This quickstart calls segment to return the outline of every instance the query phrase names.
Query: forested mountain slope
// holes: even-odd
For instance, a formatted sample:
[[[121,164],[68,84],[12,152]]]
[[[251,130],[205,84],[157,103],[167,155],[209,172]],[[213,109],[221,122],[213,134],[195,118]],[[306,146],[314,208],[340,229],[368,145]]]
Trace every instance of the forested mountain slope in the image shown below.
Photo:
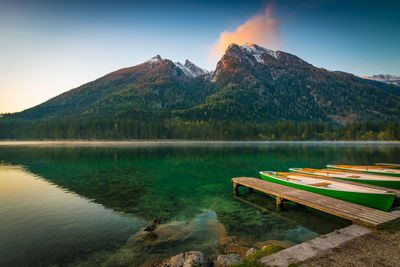
[[[0,138],[174,138],[192,136],[203,138],[230,138],[234,136],[255,136],[272,139],[278,136],[301,136],[304,140],[313,131],[329,138],[337,136],[358,136],[365,138],[381,136],[394,136],[400,120],[400,100],[394,86],[360,78],[348,73],[328,71],[314,66],[291,54],[280,51],[272,51],[253,44],[241,45],[231,44],[217,65],[215,71],[209,72],[186,60],[184,64],[157,56],[141,64],[113,72],[98,79],[66,92],[30,109],[17,113],[4,115],[0,120]],[[358,124],[348,133],[339,131],[337,135],[331,135],[329,124],[334,125],[368,121],[374,122],[378,124]],[[291,134],[280,135],[284,128],[278,122],[288,122],[287,129]],[[276,124],[276,131],[269,132],[269,125]],[[392,122],[396,124],[381,125],[380,122]],[[304,122],[298,126],[289,122]],[[363,132],[357,135],[354,131]],[[314,122],[310,126],[306,122]]]

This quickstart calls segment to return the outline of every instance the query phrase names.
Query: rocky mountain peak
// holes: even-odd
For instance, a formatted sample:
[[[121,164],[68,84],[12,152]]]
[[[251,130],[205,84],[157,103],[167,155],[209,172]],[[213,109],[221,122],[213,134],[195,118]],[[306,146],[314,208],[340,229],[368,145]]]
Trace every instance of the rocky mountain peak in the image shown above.
[[[199,67],[193,63],[186,59],[184,65],[179,62],[174,62],[175,66],[181,69],[185,75],[185,76],[192,77],[196,77],[210,73],[208,71]]]
[[[225,55],[236,58],[241,62],[245,61],[253,65],[258,64],[256,63],[264,64],[266,63],[265,58],[270,56],[278,60],[279,52],[258,46],[257,44],[251,43],[247,43],[243,45],[238,45],[233,43],[228,46]]]
[[[171,60],[167,59],[163,59],[160,55],[156,55],[142,64],[146,64],[150,65],[153,69],[153,67],[157,67],[161,64],[168,66],[170,68],[174,69],[174,73],[176,73],[176,76],[179,76],[192,78],[210,73],[205,69],[199,67],[187,59],[185,60],[185,64],[183,64],[179,62],[174,62]]]
[[[152,64],[161,62],[163,60],[160,55],[157,55],[153,57],[145,62],[145,63]]]
[[[363,76],[364,79],[367,79],[382,82],[384,83],[393,85],[398,86],[400,87],[400,77],[388,74],[380,74],[376,75],[368,76]]]

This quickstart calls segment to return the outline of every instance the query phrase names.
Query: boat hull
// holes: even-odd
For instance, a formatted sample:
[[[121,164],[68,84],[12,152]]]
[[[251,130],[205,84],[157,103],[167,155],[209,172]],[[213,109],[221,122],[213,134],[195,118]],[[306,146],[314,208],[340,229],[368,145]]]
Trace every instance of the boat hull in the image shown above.
[[[383,187],[395,189],[400,189],[400,181],[396,181],[378,180],[365,179],[355,178],[349,178],[337,177],[332,174],[326,177],[333,178],[348,181],[350,181],[360,183],[360,185],[365,184],[369,184]],[[292,172],[301,174],[305,174],[314,175],[313,173],[305,172],[300,171],[290,170]]]
[[[396,177],[400,177],[400,174],[392,173],[388,173],[376,171],[362,171],[349,168],[345,168],[330,166],[328,164],[327,168],[329,169],[344,170],[357,172],[362,173],[371,174],[382,175]]]
[[[369,207],[374,208],[385,211],[388,211],[391,207],[395,198],[395,194],[381,194],[367,193],[353,192],[333,190],[328,190],[321,188],[317,188],[294,183],[270,177],[266,174],[260,173],[261,179],[271,182],[295,188],[335,198]]]

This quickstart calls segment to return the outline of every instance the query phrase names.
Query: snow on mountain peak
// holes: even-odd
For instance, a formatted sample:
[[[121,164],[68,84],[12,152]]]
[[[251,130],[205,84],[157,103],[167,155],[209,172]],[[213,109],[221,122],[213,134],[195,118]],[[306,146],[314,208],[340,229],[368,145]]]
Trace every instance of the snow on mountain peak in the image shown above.
[[[261,47],[253,43],[247,43],[238,47],[240,47],[240,48],[246,55],[254,57],[255,60],[259,63],[263,64],[265,63],[262,57],[263,54],[267,54],[277,59],[279,57],[278,56],[277,52],[272,50]],[[231,47],[232,47],[232,45],[228,46]]]
[[[177,68],[181,69],[185,76],[190,77],[195,77],[210,73],[205,69],[201,68],[197,66],[193,63],[186,59],[184,64],[183,64],[179,62],[172,62]],[[163,61],[163,60],[160,55],[158,55],[144,62],[144,63],[152,65]],[[166,60],[169,61],[171,60]]]
[[[162,59],[160,55],[156,55],[158,56],[153,57],[145,62],[146,63],[150,64],[157,63],[161,61],[162,61]]]
[[[366,79],[373,80],[397,86],[400,86],[400,77],[388,74],[377,74],[379,75],[365,76],[362,78]]]
[[[174,62],[175,66],[181,69],[185,75],[186,76],[191,77],[195,77],[209,73],[208,71],[199,67],[193,63],[186,59],[184,65],[179,62]]]
[[[265,48],[261,47],[254,43],[250,43],[248,42],[246,43],[245,44],[240,46],[241,47],[246,47],[258,50],[264,50],[271,51]]]
[[[203,68],[201,68],[196,65],[187,59],[185,61],[184,67],[185,66],[191,70],[192,72],[197,74],[197,76],[200,75],[208,74],[209,72],[209,71]]]

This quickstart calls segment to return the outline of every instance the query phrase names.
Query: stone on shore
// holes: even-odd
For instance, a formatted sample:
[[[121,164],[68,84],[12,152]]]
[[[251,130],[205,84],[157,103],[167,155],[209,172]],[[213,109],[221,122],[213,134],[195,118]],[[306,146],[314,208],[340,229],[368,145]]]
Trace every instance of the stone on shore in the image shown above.
[[[326,250],[334,248],[338,246],[356,238],[367,234],[371,232],[371,230],[365,227],[358,225],[353,224],[338,231],[332,232],[326,235],[321,236],[308,241],[286,249],[282,250],[281,251],[262,258],[258,260],[262,264],[274,266],[287,266],[292,263],[302,262],[313,257],[322,252]]]
[[[211,260],[209,260],[207,256],[202,252],[198,251],[188,251],[190,252],[181,253],[170,258],[165,260],[161,266],[164,267],[190,267],[194,266],[201,267],[210,267],[213,265]]]
[[[227,255],[219,255],[216,261],[215,266],[216,267],[225,267],[242,262],[244,260],[237,254],[229,254]]]
[[[266,241],[253,243],[253,247],[257,249],[261,249],[261,250],[266,246],[272,245],[279,246],[285,248],[287,248],[296,245],[296,244],[292,242],[287,240],[283,241],[279,240],[268,240]]]
[[[253,253],[257,251],[258,250],[254,248],[250,248],[250,249],[246,251],[246,257],[248,257],[253,254]]]

